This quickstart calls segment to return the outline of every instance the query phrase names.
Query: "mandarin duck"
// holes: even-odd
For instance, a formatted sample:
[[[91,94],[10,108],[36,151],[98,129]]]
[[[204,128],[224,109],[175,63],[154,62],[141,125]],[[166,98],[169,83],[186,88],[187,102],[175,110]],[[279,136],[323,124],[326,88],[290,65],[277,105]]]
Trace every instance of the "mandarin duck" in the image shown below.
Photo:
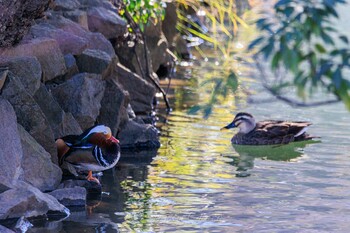
[[[232,144],[247,145],[264,145],[283,144],[287,144],[291,142],[302,141],[313,139],[314,137],[307,134],[306,131],[311,124],[310,122],[297,121],[293,122],[274,120],[269,120],[256,122],[254,118],[251,114],[243,112],[239,112],[235,117],[233,121],[229,124],[220,130],[229,129],[237,127],[239,131],[231,140]]]
[[[96,125],[86,130],[80,135],[69,135],[56,140],[56,146],[57,144],[59,162],[60,166],[68,169],[72,173],[77,176],[77,172],[89,171],[88,172],[87,180],[99,183],[98,179],[92,176],[92,171],[98,172],[112,168],[116,165],[120,157],[120,150],[119,141],[113,137],[109,127],[102,125]]]

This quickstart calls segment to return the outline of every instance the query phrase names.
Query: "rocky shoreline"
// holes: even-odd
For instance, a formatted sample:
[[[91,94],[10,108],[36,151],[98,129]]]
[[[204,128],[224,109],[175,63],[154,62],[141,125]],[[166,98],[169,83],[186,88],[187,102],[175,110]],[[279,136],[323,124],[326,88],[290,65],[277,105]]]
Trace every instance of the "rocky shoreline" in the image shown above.
[[[144,123],[144,117],[152,113],[154,98],[158,88],[153,83],[158,81],[156,71],[172,66],[172,56],[167,52],[176,35],[176,13],[173,6],[168,9],[166,30],[162,30],[162,24],[151,25],[145,29],[146,47],[150,62],[145,60],[144,51],[141,44],[130,45],[127,37],[128,31],[127,22],[118,15],[118,11],[109,0],[57,0],[44,10],[49,1],[38,1],[44,16],[30,23],[12,23],[24,27],[20,34],[24,36],[17,45],[0,48],[0,122],[0,194],[0,220],[26,218],[59,213],[63,216],[69,215],[68,206],[85,205],[86,189],[73,185],[67,186],[61,184],[62,172],[58,165],[55,139],[70,134],[77,134],[97,123],[109,126],[120,141],[122,148],[155,148],[160,146],[157,129],[152,125]],[[5,10],[16,13],[17,6],[9,4]],[[152,72],[153,81],[146,77],[145,70]],[[0,23],[0,30],[7,26]]]

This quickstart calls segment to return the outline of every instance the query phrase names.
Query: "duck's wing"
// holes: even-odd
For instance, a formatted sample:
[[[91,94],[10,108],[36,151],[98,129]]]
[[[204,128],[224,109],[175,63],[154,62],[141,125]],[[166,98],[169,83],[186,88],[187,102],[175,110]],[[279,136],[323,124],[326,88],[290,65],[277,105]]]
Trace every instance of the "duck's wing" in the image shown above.
[[[311,125],[311,123],[309,122],[300,122],[302,121],[296,122],[276,121],[268,120],[270,121],[262,121],[257,123],[257,126],[256,131],[263,133],[265,136],[274,137],[290,135],[297,136],[301,135],[305,132],[307,127]]]
[[[89,148],[91,149],[85,148],[86,149],[78,148],[71,148],[66,154],[63,159],[64,161],[74,165],[83,164],[81,163],[93,164],[97,164],[97,162],[94,156],[93,155],[93,151],[94,147]]]

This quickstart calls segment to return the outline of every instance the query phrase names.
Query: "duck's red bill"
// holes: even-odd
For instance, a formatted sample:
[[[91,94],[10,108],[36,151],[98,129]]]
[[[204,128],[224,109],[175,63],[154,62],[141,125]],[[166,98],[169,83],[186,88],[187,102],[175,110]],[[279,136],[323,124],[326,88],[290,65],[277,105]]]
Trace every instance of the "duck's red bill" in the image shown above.
[[[111,135],[110,140],[114,142],[119,143],[119,140],[112,136]]]

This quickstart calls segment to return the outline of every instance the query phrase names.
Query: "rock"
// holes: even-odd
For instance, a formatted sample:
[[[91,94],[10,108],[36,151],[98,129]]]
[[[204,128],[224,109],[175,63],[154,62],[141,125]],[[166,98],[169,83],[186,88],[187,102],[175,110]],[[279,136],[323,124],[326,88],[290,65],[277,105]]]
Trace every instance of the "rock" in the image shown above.
[[[78,0],[69,0],[71,1],[63,0],[55,0],[54,3],[53,10],[58,11],[69,11],[77,9],[82,6],[81,5]]]
[[[101,50],[105,52],[111,56],[112,58],[116,55],[113,47],[111,43],[100,33],[90,33],[87,38],[89,42],[88,44],[88,48],[92,49]]]
[[[67,68],[67,71],[65,75],[65,79],[68,79],[75,75],[79,73],[79,69],[76,63],[76,60],[72,54],[67,54],[64,56],[65,62],[65,64]]]
[[[125,94],[123,90],[120,86],[119,84],[112,80],[107,80],[106,83],[106,88],[104,94],[104,96],[101,102],[101,105],[100,114],[98,118],[98,123],[106,125],[111,128],[113,136],[114,135],[116,135],[119,127],[122,109],[124,102],[125,98]]]
[[[0,194],[0,203],[2,203],[0,206],[0,219],[18,218],[24,216],[25,218],[51,214],[60,215],[63,217],[69,215],[69,210],[61,204],[53,197],[50,195],[42,193],[40,190],[30,185],[20,181],[16,188],[7,191]]]
[[[23,172],[19,178],[20,179],[32,185],[42,191],[49,191],[55,189],[59,184],[61,180],[62,176],[62,172],[60,168],[56,165],[52,163],[50,153],[46,152],[44,148],[36,142],[34,138],[20,125],[18,125],[18,129],[21,140],[22,148],[23,149],[22,166]]]
[[[122,65],[118,63],[116,70],[117,74],[116,80],[121,84],[123,88],[129,92],[130,96],[130,103],[132,107],[136,114],[139,113],[149,113],[152,111],[152,107],[153,99],[155,95],[156,91],[155,87],[144,80],[139,76],[137,74],[133,73],[128,69]]]
[[[35,93],[36,91],[40,86],[41,79],[42,73],[41,66],[39,62],[36,57],[16,57],[12,58],[9,58],[2,61],[0,61],[1,66],[5,66],[17,77],[18,77],[25,88],[29,93]]]
[[[77,0],[81,3],[80,4],[86,7],[102,7],[115,12],[118,12],[118,8],[117,10],[110,1],[106,0]]]
[[[14,228],[17,232],[27,232],[32,226],[33,228],[33,224],[31,224],[27,219],[22,216],[22,217],[18,219]]]
[[[118,135],[118,140],[119,138],[121,148],[159,148],[160,144],[158,136],[158,131],[154,126],[147,124],[140,124],[136,122],[133,120],[129,120],[125,125],[121,126],[121,128]]]
[[[58,44],[55,40],[46,38],[39,38],[28,41],[24,44],[20,44],[15,47],[4,49],[0,49],[0,56],[8,57],[29,56],[33,56],[37,58],[41,65],[42,70],[43,74],[43,81],[47,81],[65,73],[66,71],[63,54],[61,52]]]
[[[72,113],[72,114],[78,122],[82,129],[84,130],[92,126],[95,122],[100,110],[101,105],[101,101],[103,97],[105,88],[105,81],[103,81],[100,75],[94,74],[82,73],[76,75],[71,79],[57,86],[51,90],[53,95],[64,111]]]
[[[4,84],[6,80],[8,73],[9,72],[7,68],[0,68],[0,93],[1,95],[1,91]]]
[[[49,125],[49,123],[41,109],[34,99],[26,90],[18,78],[9,73],[8,79],[6,82],[2,92],[2,96],[10,102],[14,109],[16,113],[17,118],[17,122],[21,124],[35,139],[38,143],[44,147],[51,155],[51,159],[57,164],[57,155],[55,143],[53,133]]]
[[[82,10],[75,9],[74,11],[63,12],[63,16],[77,23],[83,28],[87,30],[89,30],[88,25],[88,19],[87,12]]]
[[[88,41],[82,37],[78,36],[74,34],[55,27],[51,25],[44,21],[41,22],[43,23],[39,23],[31,27],[30,32],[26,35],[25,39],[27,40],[29,39],[45,37],[53,39],[58,43],[60,49],[63,54],[68,54],[70,53],[75,54],[79,54],[85,49],[88,47]]]
[[[182,35],[177,35],[174,39],[174,44],[177,46],[174,46],[174,51],[182,58],[180,59],[188,60],[192,59],[192,55],[190,49],[187,45],[187,43],[185,39],[180,36]]]
[[[0,114],[1,118],[0,123],[0,135],[2,135],[0,138],[0,176],[0,184],[2,184],[2,191],[6,190],[6,187],[12,187],[13,185],[18,179],[21,173],[21,168],[22,150],[21,143],[17,127],[17,121],[14,109],[7,100],[5,100],[0,97]]]
[[[4,192],[10,189],[11,188],[1,183],[0,184],[0,193]]]
[[[89,30],[93,32],[99,32],[103,34],[107,39],[117,38],[123,36],[126,32],[127,28],[127,24],[119,15],[114,12],[103,7],[93,7],[88,10],[87,15],[88,13],[88,22]]]
[[[65,180],[60,184],[58,188],[61,189],[68,188],[81,187],[85,188],[88,194],[94,194],[92,193],[99,194],[100,194],[102,190],[102,186],[99,184],[95,182],[91,182],[87,180]]]
[[[170,56],[167,52],[168,47],[168,42],[162,31],[161,24],[162,23],[159,23],[155,25],[151,23],[145,28],[145,34],[147,45],[147,47],[150,53],[150,57],[152,64],[153,71],[155,72],[159,69],[160,65],[164,65],[171,61],[171,57]]]
[[[86,189],[82,187],[75,187],[71,188],[66,188],[54,190],[55,191],[48,193],[57,199],[61,204],[67,207],[74,206],[85,206],[86,204]]]
[[[55,139],[60,138],[64,136],[72,134],[76,135],[83,133],[79,125],[79,124],[71,114],[72,113],[65,113],[49,91],[46,89],[45,85],[42,84],[38,91],[35,93],[34,98],[40,107],[42,111],[45,115],[53,132]]]
[[[177,13],[176,11],[177,7],[176,7],[175,3],[170,2],[166,2],[167,6],[165,9],[165,17],[163,21],[162,22],[162,30],[161,30],[166,38],[170,46],[173,43],[175,36],[179,34],[177,28],[176,30],[176,25],[178,21]]]
[[[15,232],[1,225],[0,226],[0,232],[3,233],[15,233]]]
[[[58,15],[54,15],[54,16],[47,20],[45,22],[50,24],[62,30],[87,40],[87,48],[99,50],[101,50],[113,57],[115,56],[115,52],[113,47],[111,43],[100,33],[96,33],[90,32],[81,27],[80,25],[62,16]]]
[[[50,1],[46,0],[34,0],[30,1],[16,0],[2,0],[0,10],[0,47],[8,47],[13,45],[19,42],[26,33],[28,29],[35,19],[43,16],[43,12],[47,9]]]
[[[86,49],[81,55],[77,55],[76,58],[77,64],[79,68],[80,72],[93,73],[98,74],[102,74],[108,67],[112,61],[112,58],[105,52],[101,50]]]

